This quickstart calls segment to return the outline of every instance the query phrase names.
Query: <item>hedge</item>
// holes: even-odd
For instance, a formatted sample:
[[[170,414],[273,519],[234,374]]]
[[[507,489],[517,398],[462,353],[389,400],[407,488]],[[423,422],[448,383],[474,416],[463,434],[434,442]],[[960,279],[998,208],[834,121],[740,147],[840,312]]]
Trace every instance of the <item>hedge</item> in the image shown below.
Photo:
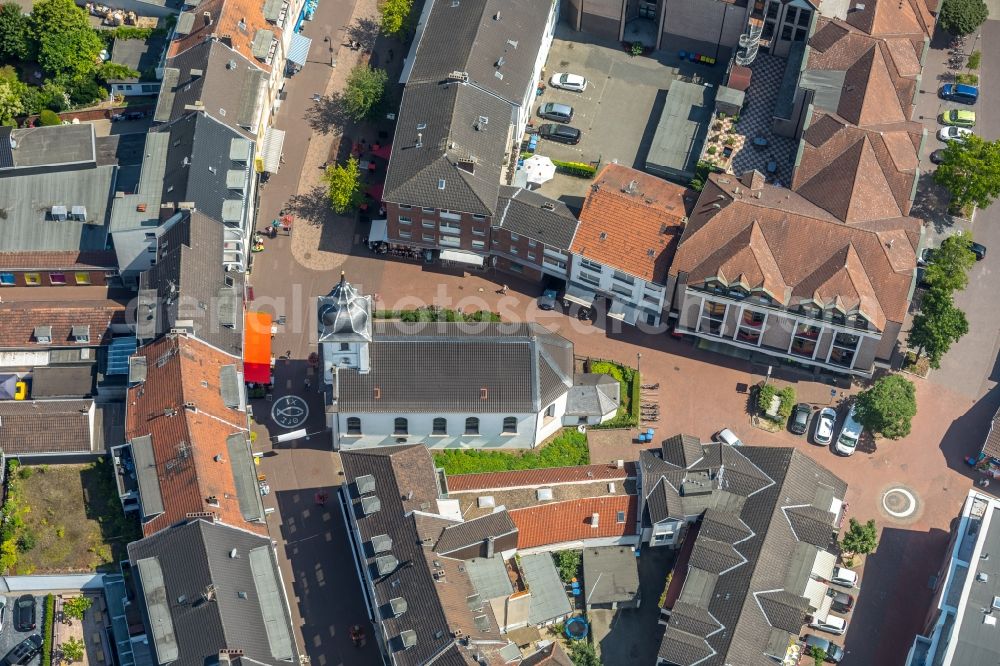
[[[502,322],[499,313],[482,310],[470,313],[464,313],[459,311],[431,306],[408,310],[377,310],[374,314],[374,319],[393,320],[400,320],[407,323],[422,322]]]
[[[641,401],[641,384],[639,374],[635,369],[610,361],[594,361],[589,364],[589,372],[596,374],[608,374],[615,378],[620,384],[620,405],[617,415],[609,421],[599,425],[593,425],[588,427],[605,429],[618,428],[631,428],[639,425]]]
[[[573,428],[566,428],[549,443],[536,451],[529,451],[521,455],[500,451],[492,451],[477,449],[464,449],[444,450],[434,454],[435,465],[444,469],[447,475],[489,472],[510,471],[526,469],[573,466],[589,464],[589,454],[586,435]]]
[[[597,172],[597,168],[589,164],[578,162],[568,162],[551,160],[556,167],[556,171],[568,175],[586,178],[594,178]]]
[[[39,124],[43,126],[52,126],[61,125],[62,121],[59,115],[49,109],[43,109],[39,114]]]
[[[41,657],[41,666],[50,666],[53,640],[53,630],[55,596],[49,593],[45,598],[43,618],[43,643]]]

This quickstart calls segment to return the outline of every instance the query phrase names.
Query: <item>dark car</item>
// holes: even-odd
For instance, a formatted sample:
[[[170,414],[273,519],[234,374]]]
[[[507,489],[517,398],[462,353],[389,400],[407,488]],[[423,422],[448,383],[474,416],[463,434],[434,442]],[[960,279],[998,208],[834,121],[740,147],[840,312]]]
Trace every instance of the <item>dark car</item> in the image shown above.
[[[550,120],[563,123],[567,123],[572,120],[574,113],[573,108],[569,105],[551,102],[540,105],[538,111],[538,116]]]
[[[974,242],[970,246],[970,248],[975,255],[978,262],[984,259],[986,255],[986,247],[980,243]]]
[[[937,149],[932,152],[929,157],[930,161],[934,164],[940,164],[943,162],[944,156],[946,149]]]
[[[126,120],[140,120],[145,117],[146,113],[142,111],[131,111],[124,114]]]
[[[975,86],[963,84],[945,84],[939,90],[938,95],[943,99],[970,105],[975,104],[978,99],[979,93],[979,88]]]
[[[836,664],[840,663],[844,656],[844,651],[842,647],[824,638],[811,634],[807,634],[804,639],[807,654],[812,655],[821,650],[825,653],[825,662]]]
[[[805,434],[808,429],[808,424],[812,411],[810,405],[803,403],[799,403],[794,408],[789,421],[789,429],[793,434],[800,435]]]
[[[37,634],[32,634],[19,643],[6,654],[0,662],[0,666],[20,666],[28,663],[37,654],[41,651],[43,642],[41,636]]]
[[[36,605],[35,598],[29,594],[25,594],[18,598],[15,604],[14,616],[17,630],[23,632],[32,630],[36,628]]]
[[[934,258],[938,251],[937,248],[924,248],[921,252],[918,258],[918,266],[925,266],[933,262]],[[981,244],[974,241],[968,246],[975,256],[977,261],[983,260],[986,256],[987,248]]]
[[[839,591],[829,587],[826,594],[832,599],[831,606],[831,610],[840,613],[849,613],[852,609],[855,600],[853,596],[845,592]]]
[[[538,127],[538,135],[543,138],[554,141],[574,145],[580,142],[581,135],[581,130],[567,125],[548,124],[544,124]]]
[[[559,298],[558,291],[554,289],[545,289],[542,294],[538,299],[537,304],[538,308],[542,310],[552,310],[556,307]]]

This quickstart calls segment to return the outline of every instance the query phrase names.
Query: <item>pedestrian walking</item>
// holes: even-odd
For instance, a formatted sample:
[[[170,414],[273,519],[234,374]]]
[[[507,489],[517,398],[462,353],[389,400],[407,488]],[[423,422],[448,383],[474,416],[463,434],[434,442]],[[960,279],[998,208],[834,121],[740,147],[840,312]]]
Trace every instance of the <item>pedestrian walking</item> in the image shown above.
[[[508,291],[508,286],[504,283],[498,291],[498,293],[502,295],[506,295]]]
[[[311,386],[310,380],[307,376],[304,380],[304,389],[309,390]]]

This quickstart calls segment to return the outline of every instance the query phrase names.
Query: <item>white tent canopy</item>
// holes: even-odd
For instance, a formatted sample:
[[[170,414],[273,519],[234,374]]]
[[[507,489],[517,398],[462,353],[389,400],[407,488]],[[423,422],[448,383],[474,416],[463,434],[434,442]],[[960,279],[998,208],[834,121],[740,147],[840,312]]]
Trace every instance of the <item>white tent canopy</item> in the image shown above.
[[[556,171],[556,167],[550,158],[539,155],[534,155],[524,161],[523,168],[526,174],[528,183],[541,184],[553,179]]]

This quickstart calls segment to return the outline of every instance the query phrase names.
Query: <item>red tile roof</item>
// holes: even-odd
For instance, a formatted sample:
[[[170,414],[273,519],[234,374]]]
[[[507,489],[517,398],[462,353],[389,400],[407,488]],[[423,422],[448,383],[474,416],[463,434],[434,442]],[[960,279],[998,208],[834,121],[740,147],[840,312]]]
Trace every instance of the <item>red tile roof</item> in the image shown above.
[[[648,281],[663,285],[687,216],[685,195],[693,202],[697,195],[683,187],[619,164],[608,164],[598,175],[582,207],[578,228],[571,247],[572,252],[594,261]]]
[[[74,269],[117,269],[117,260],[114,252],[83,252],[69,251],[67,252],[0,252],[0,269],[33,270]]]
[[[547,486],[566,483],[583,483],[606,480],[611,481],[635,477],[635,463],[631,461],[625,463],[623,468],[600,464],[512,471],[483,473],[448,476],[447,482],[449,491],[458,492]]]
[[[85,301],[48,302],[26,301],[0,304],[0,349],[23,349],[77,346],[96,346],[110,341],[112,324],[125,324],[125,305],[111,300]],[[73,326],[89,326],[90,343],[85,344],[76,343],[71,335]],[[51,343],[39,344],[34,337],[35,328],[41,326],[51,326]],[[72,290],[66,292],[68,297]]]
[[[523,549],[552,544],[575,541],[591,538],[621,537],[636,534],[637,497],[633,495],[614,496],[566,501],[510,511],[510,515],[519,531],[518,547]],[[617,522],[617,512],[625,512],[625,523]],[[592,517],[595,513],[599,515],[597,528],[592,525]]]
[[[271,66],[253,55],[252,46],[255,37],[260,30],[272,31],[274,39],[281,41],[282,31],[278,26],[267,21],[263,14],[263,3],[258,0],[209,0],[188,11],[194,14],[194,25],[190,33],[172,41],[169,46],[168,57],[172,58],[203,42],[207,39],[216,38],[239,53],[263,71],[270,72]]]
[[[228,435],[248,432],[246,413],[226,406],[220,390],[220,371],[225,365],[239,366],[239,360],[195,339],[184,336],[166,336],[140,349],[138,355],[146,357],[147,375],[145,382],[129,388],[127,402],[126,439],[150,435],[157,467],[164,512],[143,525],[144,534],[148,536],[185,518],[188,513],[211,511],[222,522],[267,535],[266,524],[246,522],[240,509],[235,478],[227,445]],[[213,496],[218,499],[219,507],[209,505],[205,499]],[[191,403],[195,409],[185,408]]]

